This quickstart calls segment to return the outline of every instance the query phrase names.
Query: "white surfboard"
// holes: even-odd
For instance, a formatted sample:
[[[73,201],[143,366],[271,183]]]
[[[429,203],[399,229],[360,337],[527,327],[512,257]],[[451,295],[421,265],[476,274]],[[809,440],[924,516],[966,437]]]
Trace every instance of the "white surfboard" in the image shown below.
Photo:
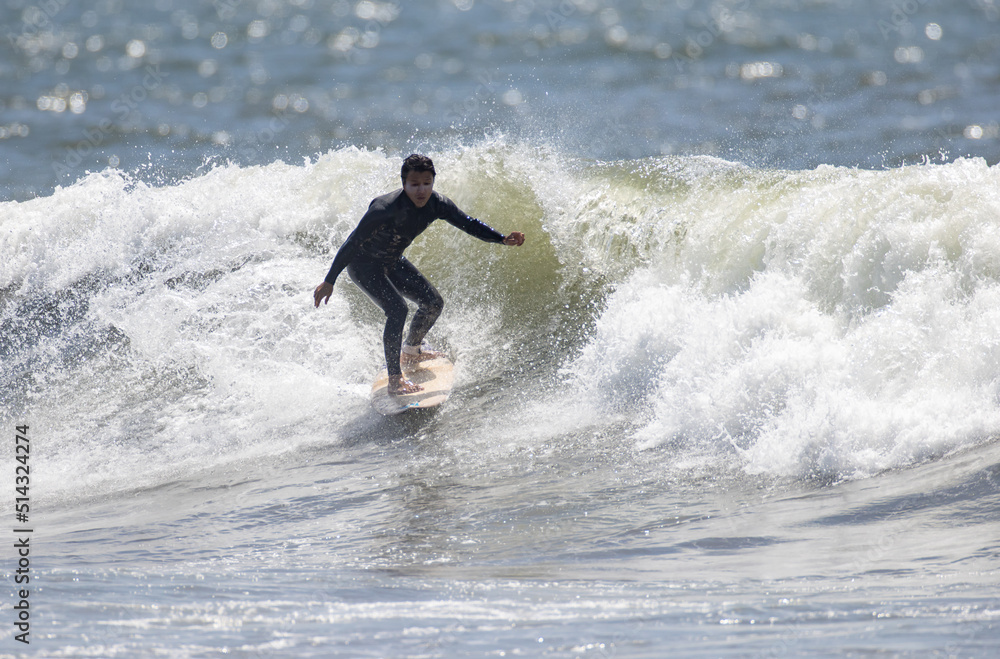
[[[388,393],[388,375],[386,369],[382,370],[372,387],[371,398],[373,409],[384,415],[396,415],[411,409],[420,409],[436,407],[445,401],[450,395],[454,380],[453,363],[443,356],[434,359],[403,367],[403,374],[408,380],[423,387],[422,391],[413,393],[393,396]]]

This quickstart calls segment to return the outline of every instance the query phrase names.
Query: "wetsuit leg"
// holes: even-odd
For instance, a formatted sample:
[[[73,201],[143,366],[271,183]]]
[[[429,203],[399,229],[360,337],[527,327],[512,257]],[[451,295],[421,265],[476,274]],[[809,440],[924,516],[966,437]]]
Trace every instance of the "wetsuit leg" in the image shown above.
[[[443,309],[443,299],[438,292],[405,257],[388,266],[374,262],[358,260],[347,267],[347,274],[386,315],[386,323],[383,335],[383,346],[389,376],[401,376],[400,357],[402,337],[408,310],[404,297],[414,300],[418,305],[418,310],[410,324],[407,345],[419,346]]]
[[[386,315],[386,322],[383,334],[383,344],[387,370],[390,376],[401,376],[400,353],[403,331],[408,311],[405,300],[390,280],[388,270],[385,265],[374,262],[367,262],[358,260],[349,265],[346,270],[349,276]]]
[[[420,346],[424,338],[442,312],[444,301],[442,297],[432,284],[405,258],[401,258],[390,270],[389,275],[390,280],[399,292],[418,304],[418,309],[410,323],[406,344],[410,346]]]

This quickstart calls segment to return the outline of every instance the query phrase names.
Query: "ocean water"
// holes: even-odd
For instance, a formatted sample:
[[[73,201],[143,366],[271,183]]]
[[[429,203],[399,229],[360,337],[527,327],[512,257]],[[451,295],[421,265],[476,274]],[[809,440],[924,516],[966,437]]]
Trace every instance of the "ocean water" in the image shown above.
[[[0,27],[0,406],[6,540],[0,657],[995,657],[1000,647],[1000,367],[1000,8],[993,2],[482,0],[403,2],[288,0],[126,3],[5,0]],[[399,160],[413,150],[435,158],[438,190],[493,227],[528,234],[518,250],[480,243],[440,222],[407,252],[447,300],[430,340],[457,358],[454,396],[438,410],[384,419],[370,409],[367,392],[380,363],[382,316],[348,280],[340,281],[328,306],[313,309],[311,291],[373,197],[398,187]],[[29,518],[17,521],[17,465],[30,464]],[[20,585],[18,542],[31,527],[29,583]],[[28,601],[29,645],[16,640],[20,600]],[[17,427],[28,426],[29,458],[17,450]]]

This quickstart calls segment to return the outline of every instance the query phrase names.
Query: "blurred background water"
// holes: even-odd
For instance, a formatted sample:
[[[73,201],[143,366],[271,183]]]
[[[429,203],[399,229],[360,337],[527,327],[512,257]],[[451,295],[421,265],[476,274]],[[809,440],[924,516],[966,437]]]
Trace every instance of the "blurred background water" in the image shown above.
[[[344,144],[398,153],[500,133],[514,140],[545,141],[587,158],[616,159],[666,154],[713,155],[762,166],[809,168],[824,164],[879,168],[970,155],[997,162],[1000,140],[995,104],[1000,90],[1000,10],[993,0],[856,0],[436,0],[429,2],[222,0],[199,2],[159,0],[149,3],[4,0],[0,45],[0,133],[3,155],[0,193],[12,200],[43,194],[107,166],[177,178],[187,176],[208,160],[262,165],[279,158],[293,163]]]

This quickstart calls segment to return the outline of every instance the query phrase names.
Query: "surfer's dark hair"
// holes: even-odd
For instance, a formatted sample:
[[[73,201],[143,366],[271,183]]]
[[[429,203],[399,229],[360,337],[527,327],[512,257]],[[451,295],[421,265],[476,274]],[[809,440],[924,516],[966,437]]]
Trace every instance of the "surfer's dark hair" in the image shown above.
[[[436,173],[433,162],[429,157],[421,154],[410,154],[404,161],[401,170],[401,177],[404,184],[410,172],[429,172],[436,178]]]

